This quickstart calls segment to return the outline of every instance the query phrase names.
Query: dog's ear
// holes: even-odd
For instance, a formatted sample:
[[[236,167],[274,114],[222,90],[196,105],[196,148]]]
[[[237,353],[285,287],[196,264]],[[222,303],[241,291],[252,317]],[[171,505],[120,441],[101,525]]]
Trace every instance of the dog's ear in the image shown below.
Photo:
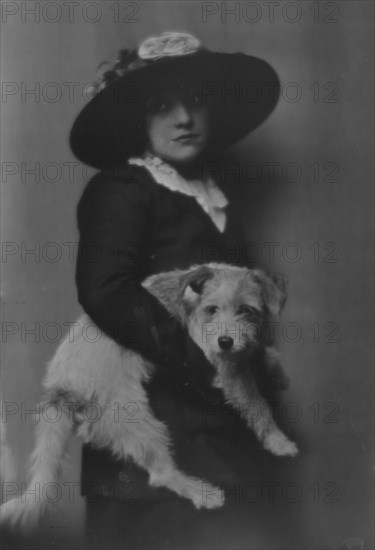
[[[189,288],[193,292],[195,296],[202,294],[204,287],[205,283],[214,276],[214,271],[207,266],[206,265],[202,265],[191,271],[182,276],[180,280],[179,297],[181,300]]]
[[[254,270],[253,273],[260,283],[262,287],[265,303],[269,311],[274,317],[278,317],[283,308],[287,298],[288,292],[288,279],[283,274],[275,273],[274,274],[266,273],[261,270]]]

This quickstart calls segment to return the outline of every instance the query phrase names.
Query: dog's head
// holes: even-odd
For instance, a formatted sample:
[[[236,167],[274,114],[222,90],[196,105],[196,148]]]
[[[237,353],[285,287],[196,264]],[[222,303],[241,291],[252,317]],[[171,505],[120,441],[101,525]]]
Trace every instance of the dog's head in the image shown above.
[[[265,323],[271,319],[277,318],[286,300],[286,282],[282,276],[273,277],[260,270],[253,270],[222,264],[210,264],[200,266],[183,275],[180,280],[179,299],[185,310],[185,319],[190,335],[211,361],[218,354],[227,356],[248,353],[261,345]]]

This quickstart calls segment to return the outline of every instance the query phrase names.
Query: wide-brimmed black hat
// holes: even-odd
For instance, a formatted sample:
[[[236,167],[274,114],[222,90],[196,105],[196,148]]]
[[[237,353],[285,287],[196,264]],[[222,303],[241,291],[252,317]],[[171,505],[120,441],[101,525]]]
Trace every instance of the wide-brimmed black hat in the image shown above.
[[[189,34],[170,32],[144,40],[137,50],[120,52],[120,58],[113,69],[106,72],[95,96],[82,110],[75,121],[70,136],[71,149],[77,158],[87,164],[97,168],[111,167],[135,154],[139,154],[145,143],[145,127],[147,99],[161,91],[175,89],[199,91],[201,102],[205,103],[212,112],[212,132],[211,147],[227,148],[259,126],[270,114],[278,101],[280,86],[278,77],[272,67],[262,59],[241,53],[230,53],[212,52],[201,47],[199,41]]]

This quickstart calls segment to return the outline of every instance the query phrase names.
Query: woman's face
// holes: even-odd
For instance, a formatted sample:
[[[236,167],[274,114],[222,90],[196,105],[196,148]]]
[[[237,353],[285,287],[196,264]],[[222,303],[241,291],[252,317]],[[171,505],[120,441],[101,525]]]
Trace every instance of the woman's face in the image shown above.
[[[167,161],[186,164],[195,160],[206,147],[208,139],[208,113],[207,108],[200,100],[199,92],[184,93],[180,92],[167,92],[153,96],[147,103],[147,125],[148,147],[151,153]]]

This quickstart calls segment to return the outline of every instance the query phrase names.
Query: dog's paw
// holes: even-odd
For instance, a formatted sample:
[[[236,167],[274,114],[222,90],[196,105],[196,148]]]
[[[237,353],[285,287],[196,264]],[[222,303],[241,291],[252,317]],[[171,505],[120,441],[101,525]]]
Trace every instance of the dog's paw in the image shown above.
[[[220,488],[202,480],[193,478],[189,478],[189,482],[184,485],[184,496],[192,501],[195,507],[198,509],[202,508],[211,509],[217,508],[223,506],[224,502],[224,493]]]
[[[220,507],[224,505],[225,499],[223,490],[209,483],[203,481],[202,484],[201,502],[199,506],[196,505],[198,508],[203,507],[203,508],[212,509]]]
[[[160,476],[160,473],[156,474],[150,474],[150,485],[156,487],[166,487],[178,494],[178,495],[191,501],[197,509],[204,508],[210,509],[223,506],[225,498],[224,497],[224,492],[219,488],[201,479],[186,475],[178,471],[176,471],[166,476]]]
[[[278,456],[296,456],[298,453],[298,449],[295,443],[289,440],[283,433],[278,431],[274,431],[267,435],[264,441],[264,448],[268,450],[274,454]]]

